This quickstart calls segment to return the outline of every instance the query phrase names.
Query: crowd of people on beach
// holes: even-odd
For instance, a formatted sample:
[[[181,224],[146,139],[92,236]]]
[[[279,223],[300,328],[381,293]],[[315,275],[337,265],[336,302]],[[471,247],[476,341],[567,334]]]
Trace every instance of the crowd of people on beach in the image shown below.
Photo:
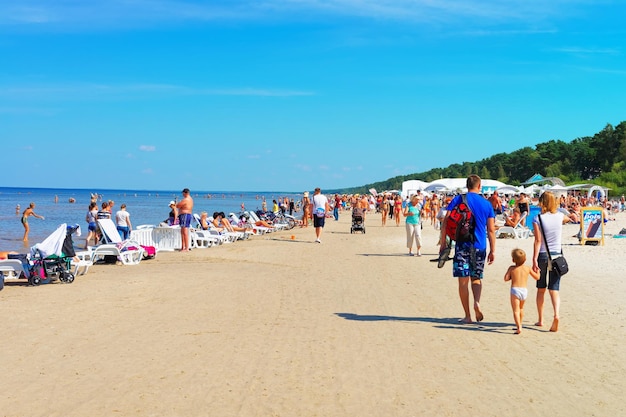
[[[537,281],[537,293],[538,327],[544,324],[543,311],[545,293],[549,294],[554,313],[551,331],[558,331],[560,302],[559,293],[560,276],[548,268],[546,245],[554,249],[551,256],[561,256],[562,223],[580,223],[580,207],[601,206],[605,211],[605,219],[610,220],[613,214],[626,210],[625,196],[609,200],[602,196],[586,195],[581,192],[569,192],[556,196],[547,190],[538,197],[524,194],[482,193],[480,176],[472,175],[467,178],[467,202],[474,218],[473,240],[466,242],[455,242],[454,255],[450,258],[450,237],[445,234],[451,210],[460,204],[462,196],[418,191],[403,198],[399,192],[363,194],[335,194],[329,198],[316,187],[311,197],[306,190],[300,199],[286,197],[273,200],[269,213],[291,216],[298,226],[305,228],[312,224],[315,230],[315,243],[321,243],[321,235],[327,218],[337,221],[343,212],[357,213],[364,218],[372,213],[380,215],[381,227],[386,227],[388,219],[398,227],[405,219],[406,243],[409,256],[421,256],[422,240],[421,232],[425,223],[440,231],[438,267],[442,267],[448,259],[452,260],[453,276],[458,279],[459,294],[464,312],[463,323],[473,323],[470,291],[473,296],[473,309],[475,320],[479,322],[484,319],[480,304],[482,287],[481,282],[485,265],[493,263],[496,244],[495,232],[498,227],[523,225],[531,229],[534,237],[531,268],[526,266],[526,252],[516,248],[511,254],[513,264],[505,274],[504,279],[511,282],[511,301],[517,333],[521,333],[524,302],[527,296],[526,281],[530,276]],[[180,251],[191,251],[190,231],[197,219],[199,229],[211,229],[221,232],[234,232],[252,233],[255,227],[273,228],[272,221],[266,219],[250,220],[249,216],[226,215],[222,212],[214,212],[211,218],[203,211],[199,219],[194,218],[194,202],[189,189],[184,187],[180,201],[170,201],[168,218],[161,224],[180,228],[181,244]],[[114,212],[115,201],[110,200],[99,202],[98,194],[93,194],[85,218],[88,230],[85,248],[101,243],[103,237],[97,220],[110,219],[114,221],[121,239],[130,239],[132,231],[131,216],[124,203]],[[29,218],[45,218],[35,212],[35,203],[30,203],[19,218],[25,229],[23,240],[28,241]],[[526,224],[526,218],[532,206],[539,207],[542,224],[535,218],[532,224]],[[264,198],[261,206],[267,210],[267,204]]]
[[[504,275],[504,280],[511,282],[511,303],[517,334],[521,333],[524,303],[528,294],[526,282],[530,277],[536,281],[537,326],[544,326],[544,297],[548,293],[554,313],[550,331],[558,332],[560,316],[559,275],[549,267],[549,258],[561,256],[562,223],[580,223],[581,207],[603,207],[605,221],[614,220],[613,214],[626,211],[626,200],[623,195],[619,198],[607,199],[602,195],[587,195],[580,191],[571,191],[557,196],[548,190],[537,196],[524,193],[482,193],[481,179],[473,174],[467,180],[469,204],[475,217],[475,236],[472,242],[456,242],[453,256],[448,259],[450,240],[444,233],[449,211],[460,203],[461,196],[442,193],[427,193],[419,191],[404,198],[397,192],[363,195],[336,195],[329,200],[329,208],[337,220],[339,213],[363,208],[366,213],[378,213],[381,217],[381,226],[386,227],[389,219],[398,227],[405,218],[406,242],[409,256],[421,256],[422,239],[421,230],[427,224],[442,232],[439,240],[440,250],[444,257],[436,259],[440,265],[451,258],[453,267],[453,276],[458,278],[460,298],[464,313],[461,323],[474,323],[469,294],[473,295],[473,309],[475,320],[479,322],[484,319],[480,304],[482,287],[481,282],[485,265],[493,263],[496,243],[495,232],[499,227],[520,225],[531,229],[533,240],[532,266],[526,266],[527,254],[517,247],[511,254],[512,265]],[[533,217],[532,224],[525,222],[532,207],[537,207],[539,216]],[[550,249],[551,257],[546,253],[546,242]],[[538,221],[539,217],[544,221],[542,227]]]

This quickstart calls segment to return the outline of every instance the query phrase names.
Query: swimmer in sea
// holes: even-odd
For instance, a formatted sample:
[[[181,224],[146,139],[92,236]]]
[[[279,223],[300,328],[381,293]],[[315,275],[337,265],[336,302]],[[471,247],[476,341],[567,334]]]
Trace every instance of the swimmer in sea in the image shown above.
[[[34,202],[31,202],[28,208],[24,210],[23,214],[22,212],[21,222],[23,225],[25,230],[23,238],[23,241],[28,241],[29,227],[28,221],[28,217],[33,216],[42,220],[44,220],[44,217],[37,214],[33,211],[35,204]]]

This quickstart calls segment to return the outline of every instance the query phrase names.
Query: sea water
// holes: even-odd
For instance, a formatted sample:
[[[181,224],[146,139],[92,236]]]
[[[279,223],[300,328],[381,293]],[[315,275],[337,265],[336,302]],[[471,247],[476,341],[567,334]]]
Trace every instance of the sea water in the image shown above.
[[[22,253],[28,252],[31,246],[42,241],[53,232],[63,223],[81,225],[81,237],[74,236],[73,241],[78,248],[84,246],[87,229],[87,224],[85,219],[92,194],[98,195],[98,206],[100,209],[102,201],[112,200],[116,203],[113,208],[113,216],[122,204],[126,204],[133,228],[142,225],[157,225],[167,219],[170,211],[169,201],[179,201],[182,197],[181,191],[111,190],[103,190],[0,187],[0,251],[16,251]],[[302,193],[276,192],[226,192],[216,191],[206,192],[202,191],[196,192],[192,190],[191,196],[194,200],[194,213],[205,211],[211,216],[214,212],[239,213],[243,205],[246,210],[260,210],[264,198],[270,211],[274,199],[292,198],[296,203],[302,199]],[[34,213],[45,217],[42,221],[32,216],[28,219],[30,229],[28,242],[22,242],[24,231],[21,221],[22,213],[32,201],[36,204]]]

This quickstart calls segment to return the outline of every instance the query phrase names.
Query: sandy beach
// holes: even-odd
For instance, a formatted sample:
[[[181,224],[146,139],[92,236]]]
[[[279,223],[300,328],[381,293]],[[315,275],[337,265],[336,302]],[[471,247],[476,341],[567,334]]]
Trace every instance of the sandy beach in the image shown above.
[[[626,329],[624,259],[626,240],[610,237],[626,225],[626,214],[607,224],[605,246],[581,246],[575,237],[578,225],[565,225],[565,253],[572,271],[561,280],[561,325],[558,333],[548,332],[552,307],[546,302],[547,326],[535,328],[536,314],[534,282],[530,282],[522,335],[515,335],[507,284],[502,280],[513,248],[520,247],[532,255],[532,240],[497,239],[495,263],[486,269],[482,302],[485,320],[478,324],[459,324],[462,311],[450,262],[441,270],[429,260],[437,256],[437,231],[425,224],[423,257],[406,256],[404,220],[399,228],[392,221],[382,228],[379,214],[369,214],[365,234],[350,234],[350,215],[343,212],[339,221],[328,220],[320,244],[315,244],[313,227],[280,232],[214,248],[194,250],[188,253],[165,252],[136,266],[96,265],[73,283],[30,286],[8,282],[0,296],[4,335],[0,342],[0,415],[5,416],[360,416],[626,416],[622,390],[626,383]]]

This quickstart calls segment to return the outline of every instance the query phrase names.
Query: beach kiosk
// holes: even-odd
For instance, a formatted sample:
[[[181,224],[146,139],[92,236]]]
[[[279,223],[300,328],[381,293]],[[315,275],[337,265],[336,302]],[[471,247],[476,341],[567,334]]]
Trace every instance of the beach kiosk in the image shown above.
[[[604,209],[601,207],[585,207],[581,209],[581,244],[584,245],[588,242],[597,242],[596,244],[604,245]]]

